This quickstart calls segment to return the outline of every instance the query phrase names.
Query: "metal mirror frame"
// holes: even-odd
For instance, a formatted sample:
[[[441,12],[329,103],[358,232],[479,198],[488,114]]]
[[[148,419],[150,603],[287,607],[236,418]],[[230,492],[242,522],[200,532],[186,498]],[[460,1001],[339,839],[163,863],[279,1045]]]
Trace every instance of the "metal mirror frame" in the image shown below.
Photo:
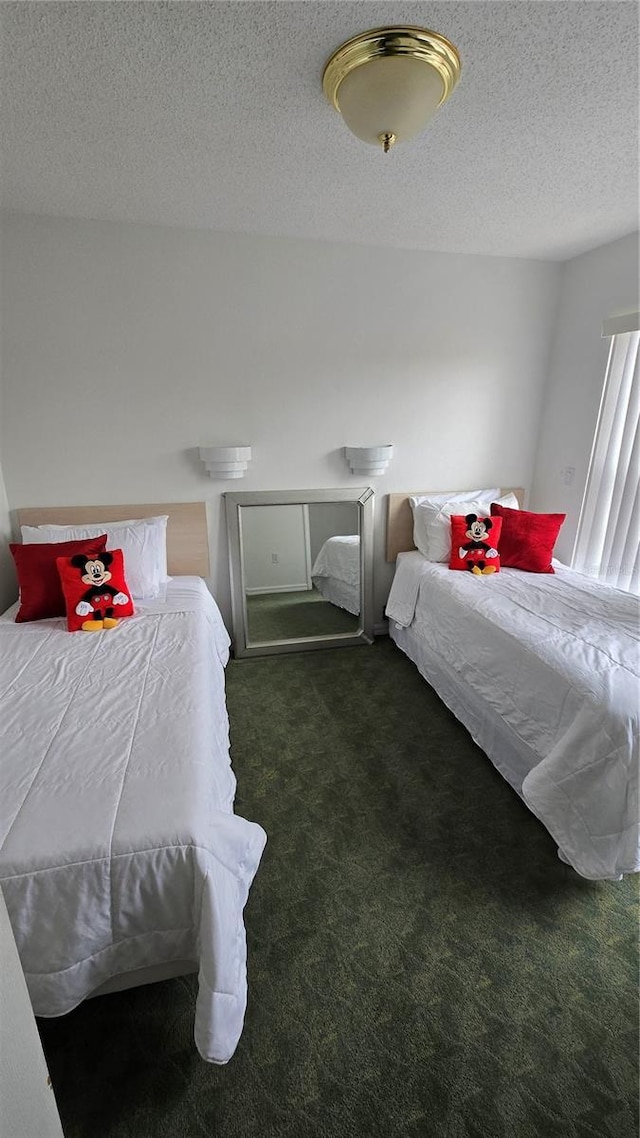
[[[374,537],[374,491],[369,487],[332,489],[247,492],[228,492],[224,493],[227,525],[231,590],[234,658],[239,659],[277,654],[373,643],[373,559]],[[241,508],[262,505],[296,505],[349,502],[358,505],[360,546],[360,618],[358,632],[285,639],[249,644],[241,523]]]

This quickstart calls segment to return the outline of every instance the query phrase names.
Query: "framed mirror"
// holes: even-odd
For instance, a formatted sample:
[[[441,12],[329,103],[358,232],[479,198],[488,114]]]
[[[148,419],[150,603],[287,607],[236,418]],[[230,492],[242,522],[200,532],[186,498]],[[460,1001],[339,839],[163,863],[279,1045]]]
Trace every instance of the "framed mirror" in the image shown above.
[[[372,576],[374,493],[369,487],[352,489],[309,490],[225,493],[230,565],[234,654],[238,658],[373,642],[373,599]]]

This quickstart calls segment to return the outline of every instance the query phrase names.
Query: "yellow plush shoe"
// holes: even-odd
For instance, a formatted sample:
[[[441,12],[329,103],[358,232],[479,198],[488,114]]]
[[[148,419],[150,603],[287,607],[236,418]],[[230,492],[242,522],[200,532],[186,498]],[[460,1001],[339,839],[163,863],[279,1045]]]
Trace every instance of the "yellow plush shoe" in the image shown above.
[[[492,574],[496,572],[496,568],[492,565],[489,565],[485,567],[483,571],[482,570],[483,575],[487,575]],[[106,621],[105,624],[106,626]]]
[[[83,631],[87,631],[92,632],[102,630],[103,626],[103,621],[99,620],[88,620],[84,621],[81,627]]]
[[[476,575],[482,575],[482,570],[476,565],[474,565],[471,571]]]
[[[103,622],[104,629],[111,629],[115,627],[119,624],[119,620],[115,618],[105,618]]]

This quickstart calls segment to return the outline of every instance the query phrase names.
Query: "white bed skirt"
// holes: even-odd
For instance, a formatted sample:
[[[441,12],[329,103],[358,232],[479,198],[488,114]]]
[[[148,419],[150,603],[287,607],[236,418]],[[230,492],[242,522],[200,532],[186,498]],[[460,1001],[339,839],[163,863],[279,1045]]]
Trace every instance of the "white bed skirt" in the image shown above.
[[[539,757],[513,732],[505,721],[478,697],[476,693],[455,674],[439,656],[430,649],[412,627],[402,628],[389,620],[389,636],[415,665],[420,673],[435,691],[441,700],[468,731],[474,741],[483,751],[499,772],[527,805],[531,809],[522,792],[523,783],[527,776],[540,762]],[[571,858],[566,856],[561,848],[557,846],[558,858],[574,868]],[[609,880],[621,880],[623,874],[618,874]]]
[[[471,687],[463,682],[436,653],[432,652],[425,643],[424,637],[417,635],[413,627],[400,628],[389,619],[389,636],[414,663],[423,677],[434,689],[440,698],[454,715],[466,728],[476,743],[489,757],[499,772],[522,798],[522,785],[527,775],[540,761],[538,756],[516,735],[502,718],[477,696]]]

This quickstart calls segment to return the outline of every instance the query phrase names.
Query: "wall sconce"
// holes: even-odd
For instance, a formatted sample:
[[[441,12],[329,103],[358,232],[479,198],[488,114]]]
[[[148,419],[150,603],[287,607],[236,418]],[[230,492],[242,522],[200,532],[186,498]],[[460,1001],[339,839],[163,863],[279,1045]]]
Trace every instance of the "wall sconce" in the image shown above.
[[[205,465],[210,477],[224,479],[234,479],[243,477],[252,458],[251,447],[246,446],[199,447],[200,458]]]
[[[458,81],[461,66],[458,51],[445,37],[429,29],[411,26],[392,26],[376,28],[355,36],[340,46],[327,61],[323,76],[323,87],[326,98],[342,116],[349,129],[364,142],[381,146],[386,153],[397,142],[401,142],[422,131],[439,106],[446,101]]]
[[[393,453],[393,445],[369,447],[345,447],[345,457],[353,474],[358,475],[378,476],[385,472]]]

